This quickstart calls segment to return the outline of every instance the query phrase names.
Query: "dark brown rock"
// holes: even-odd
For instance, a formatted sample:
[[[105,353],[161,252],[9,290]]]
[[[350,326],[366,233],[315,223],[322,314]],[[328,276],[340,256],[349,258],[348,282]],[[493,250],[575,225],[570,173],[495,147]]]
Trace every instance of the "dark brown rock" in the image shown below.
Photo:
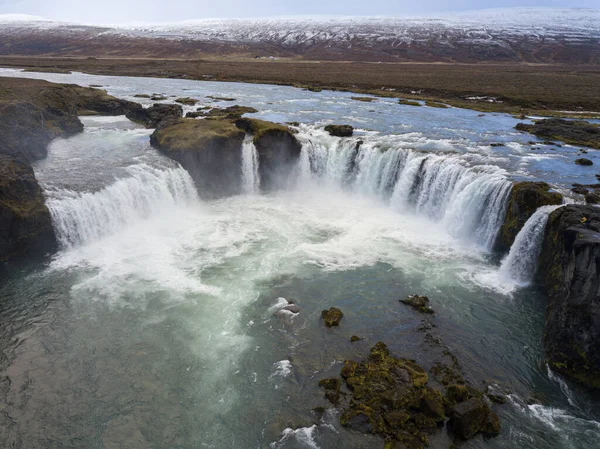
[[[507,209],[504,221],[499,231],[495,242],[494,249],[501,253],[505,253],[509,251],[517,235],[527,221],[535,212],[540,207],[546,205],[558,205],[562,204],[562,195],[556,192],[550,192],[551,186],[544,182],[518,182],[513,185],[508,202]]]
[[[332,306],[330,309],[322,311],[322,317],[327,327],[339,326],[339,324],[343,316],[343,314],[341,310]]]
[[[551,368],[572,378],[589,387],[600,389],[600,294],[600,214],[600,210],[595,206],[567,205],[556,210],[549,216],[544,235],[536,276],[548,296],[544,340],[546,355]]]
[[[351,137],[354,130],[352,126],[348,125],[328,125],[324,128],[331,136],[342,137]]]
[[[0,155],[0,260],[4,260],[26,256],[40,256],[52,251],[56,248],[57,244],[50,214],[44,203],[42,191],[28,162],[21,158],[10,155]]]

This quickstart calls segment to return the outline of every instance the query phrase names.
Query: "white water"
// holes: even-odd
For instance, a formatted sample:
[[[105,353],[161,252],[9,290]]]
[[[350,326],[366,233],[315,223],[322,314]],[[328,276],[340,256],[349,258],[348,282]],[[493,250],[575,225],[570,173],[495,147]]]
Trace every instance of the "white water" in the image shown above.
[[[259,192],[260,186],[259,165],[258,154],[251,135],[247,135],[242,146],[242,180],[243,192],[246,194],[255,194]]]
[[[545,228],[549,215],[562,205],[556,206],[542,206],[530,217],[516,237],[509,253],[503,261],[500,270],[500,275],[505,278],[510,279],[518,285],[523,286],[527,285],[532,281],[537,265],[537,260],[539,256]]]
[[[304,182],[311,177],[324,184],[349,189],[354,193],[376,197],[387,204],[393,210],[400,212],[412,212],[440,223],[448,233],[457,238],[474,242],[486,250],[490,250],[502,221],[511,184],[506,178],[504,171],[494,166],[471,166],[460,156],[452,154],[437,154],[414,151],[410,149],[387,146],[382,142],[372,138],[358,146],[357,139],[341,139],[330,137],[323,132],[312,130],[298,134],[304,144],[300,168],[302,172],[300,178]]]
[[[104,236],[118,232],[128,225],[156,214],[165,213],[173,206],[189,204],[197,199],[196,189],[189,174],[183,168],[157,168],[142,164],[127,167],[126,170],[130,176],[119,180],[97,192],[76,192],[62,189],[51,192],[47,202],[58,238],[63,247],[70,247],[96,241]]]

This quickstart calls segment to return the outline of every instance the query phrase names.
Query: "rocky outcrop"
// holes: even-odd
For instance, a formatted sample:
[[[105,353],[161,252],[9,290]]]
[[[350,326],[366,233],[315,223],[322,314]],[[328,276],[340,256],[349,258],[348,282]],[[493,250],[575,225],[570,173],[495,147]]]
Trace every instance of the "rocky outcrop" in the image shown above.
[[[53,84],[45,81],[14,78],[0,78],[0,85],[0,153],[16,155],[20,154],[30,161],[41,159],[47,155],[46,147],[55,137],[67,137],[82,131],[83,126],[77,115],[90,114],[121,115],[141,106],[136,103],[124,101],[108,95],[105,91],[72,85]]]
[[[449,417],[449,425],[455,436],[461,439],[469,439],[479,433],[489,436],[497,435],[500,431],[500,421],[481,392],[465,385],[451,385],[447,387],[445,397],[439,389],[429,386],[429,377],[426,371],[413,360],[393,357],[384,342],[378,342],[371,350],[367,359],[361,362],[346,360],[340,373],[350,393],[350,399],[342,404],[341,424],[356,431],[380,435],[391,441],[396,441],[403,447],[418,449],[428,447],[428,436],[438,431]],[[326,398],[337,404],[346,393],[334,379],[325,379],[318,384],[326,390]]]
[[[552,369],[568,376],[592,388],[600,389],[600,209],[593,206],[569,205],[558,209],[549,216],[543,239],[542,248],[538,263],[537,278],[545,290],[549,300],[547,308],[544,341],[547,358]]]
[[[517,130],[528,132],[545,139],[560,140],[569,144],[580,145],[600,149],[600,126],[584,121],[565,120],[563,119],[553,118],[537,121],[531,125],[520,123],[515,126]]]
[[[324,128],[331,136],[340,137],[350,137],[353,135],[354,129],[351,125],[328,125]]]
[[[126,114],[127,118],[135,122],[144,124],[148,128],[157,128],[164,120],[165,122],[178,120],[183,115],[183,110],[180,105],[166,104],[156,104],[148,108],[144,108],[139,105],[135,108],[131,108]]]
[[[235,120],[240,118],[247,113],[255,113],[259,111],[254,108],[245,106],[236,105],[224,108],[219,108],[201,107],[195,112],[186,113],[186,117],[193,118],[202,117],[211,120]]]
[[[159,126],[151,136],[151,144],[164,154],[180,163],[190,174],[194,180],[202,197],[211,198],[226,196],[241,193],[241,148],[245,133],[229,121],[184,119],[180,119],[174,122],[168,122],[163,126]]]
[[[32,255],[42,255],[55,249],[56,245],[56,239],[53,229],[50,214],[44,203],[42,192],[35,178],[33,170],[27,161],[18,156],[0,154],[0,260],[4,260]]]
[[[428,314],[432,314],[435,312],[429,304],[429,298],[425,296],[415,295],[409,295],[407,298],[398,300],[402,303],[410,306],[414,309],[422,313]]]
[[[248,118],[242,118],[235,121],[236,126],[252,136],[258,154],[259,164],[260,186],[263,191],[270,191],[287,186],[301,152],[302,146],[287,126],[260,120]]]
[[[517,235],[527,221],[535,212],[540,207],[546,205],[560,205],[562,202],[562,195],[556,192],[550,192],[551,186],[544,182],[519,182],[514,184],[509,197],[506,215],[495,242],[494,250],[504,254],[509,251]]]
[[[340,309],[335,307],[330,308],[322,311],[321,315],[323,319],[326,326],[328,327],[339,326],[340,322],[343,317],[343,313]]]

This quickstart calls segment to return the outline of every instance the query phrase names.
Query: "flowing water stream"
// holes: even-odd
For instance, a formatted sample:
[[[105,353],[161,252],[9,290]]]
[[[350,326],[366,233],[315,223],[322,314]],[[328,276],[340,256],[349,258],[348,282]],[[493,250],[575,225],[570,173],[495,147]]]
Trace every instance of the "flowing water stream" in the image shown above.
[[[401,106],[385,100],[367,104],[353,102],[345,92],[310,93],[287,87],[75,75],[22,73],[55,81],[105,85],[110,93],[128,98],[137,93],[161,92],[174,96],[235,96],[239,103],[260,109],[259,118],[305,122],[297,128],[303,151],[289,188],[267,195],[259,194],[258,157],[250,139],[243,142],[243,195],[203,202],[186,170],[149,147],[150,132],[121,117],[87,117],[83,134],[51,143],[48,157],[33,167],[45,193],[62,249],[47,265],[23,268],[2,278],[0,309],[0,446],[20,448],[382,448],[380,439],[355,434],[340,427],[335,409],[320,417],[310,410],[325,403],[317,380],[337,374],[345,358],[361,359],[372,344],[382,339],[399,355],[411,356],[426,367],[432,356],[417,338],[421,317],[397,301],[412,293],[431,297],[438,334],[452,349],[470,375],[511,393],[509,402],[498,410],[504,425],[501,436],[488,440],[477,437],[460,448],[592,448],[600,437],[599,400],[551,372],[543,362],[542,337],[545,299],[530,281],[538,244],[550,207],[539,210],[524,227],[506,260],[499,265],[489,252],[504,213],[511,179],[535,179],[544,170],[559,187],[572,182],[590,183],[593,175],[567,163],[576,150],[526,152],[524,138],[511,130],[516,121],[504,115],[481,117],[472,111]],[[318,124],[343,121],[362,126],[356,138],[340,139],[325,134]],[[338,305],[345,313],[341,328],[327,331],[318,321],[321,309]],[[431,439],[431,448],[448,448],[449,440],[443,433]],[[299,315],[282,310],[290,299],[300,307]],[[489,148],[491,140],[507,142],[505,147]],[[366,339],[350,345],[353,333]],[[15,71],[1,70],[0,75],[15,75]]]

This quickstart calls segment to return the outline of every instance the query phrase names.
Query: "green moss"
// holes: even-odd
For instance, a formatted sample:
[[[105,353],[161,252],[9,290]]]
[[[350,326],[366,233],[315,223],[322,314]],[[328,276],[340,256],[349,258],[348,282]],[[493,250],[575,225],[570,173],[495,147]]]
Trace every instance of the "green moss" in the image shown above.
[[[255,143],[265,135],[273,133],[291,133],[287,126],[257,119],[247,118],[242,118],[237,120],[235,124],[238,128],[242,129],[246,132],[253,135]]]
[[[376,100],[376,98],[372,97],[364,97],[354,96],[350,98],[353,100],[363,102],[372,102]]]
[[[242,131],[236,128],[230,121],[181,119],[179,121],[167,127],[161,129],[157,129],[152,136],[152,142],[161,149],[170,152],[193,151],[201,150],[210,146],[215,142],[230,140],[242,140],[244,135]]]
[[[327,327],[339,326],[339,324],[343,316],[343,314],[341,310],[332,306],[329,310],[323,310],[321,315]]]

